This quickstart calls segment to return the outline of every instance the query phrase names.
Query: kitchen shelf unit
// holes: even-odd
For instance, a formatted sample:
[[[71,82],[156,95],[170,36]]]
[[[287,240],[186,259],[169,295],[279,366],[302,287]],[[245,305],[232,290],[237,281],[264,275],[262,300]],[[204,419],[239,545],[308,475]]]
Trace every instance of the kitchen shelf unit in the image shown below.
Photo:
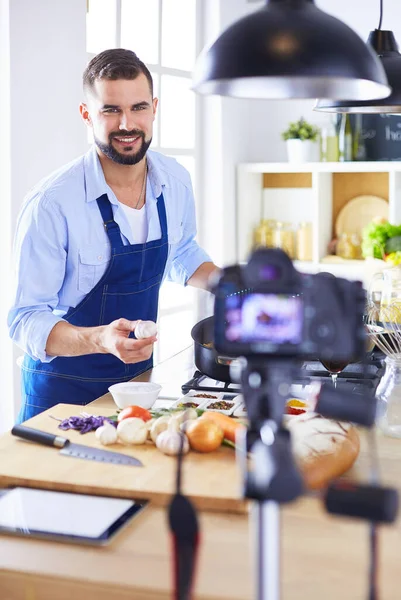
[[[295,225],[300,221],[311,221],[313,230],[313,256],[310,262],[294,261],[299,270],[312,273],[322,271],[328,271],[336,275],[353,279],[361,279],[364,261],[323,262],[327,252],[327,245],[334,236],[334,226],[335,220],[342,207],[356,195],[375,195],[385,198],[389,203],[389,220],[393,223],[401,223],[401,162],[358,162],[278,163],[245,163],[237,165],[236,216],[236,261],[241,262],[246,261],[252,247],[252,232],[262,218],[279,218],[278,220],[291,222]]]

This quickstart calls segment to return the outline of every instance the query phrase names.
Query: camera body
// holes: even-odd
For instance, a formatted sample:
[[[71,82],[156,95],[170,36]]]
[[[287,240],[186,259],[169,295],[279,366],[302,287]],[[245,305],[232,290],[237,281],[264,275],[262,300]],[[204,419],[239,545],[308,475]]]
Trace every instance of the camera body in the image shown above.
[[[259,355],[277,358],[319,359],[350,362],[364,358],[366,336],[363,323],[366,295],[360,282],[353,282],[324,273],[312,275],[298,273],[286,253],[278,249],[266,248],[255,250],[246,265],[235,265],[224,269],[214,289],[215,297],[215,347],[218,352],[230,356],[250,356]]]

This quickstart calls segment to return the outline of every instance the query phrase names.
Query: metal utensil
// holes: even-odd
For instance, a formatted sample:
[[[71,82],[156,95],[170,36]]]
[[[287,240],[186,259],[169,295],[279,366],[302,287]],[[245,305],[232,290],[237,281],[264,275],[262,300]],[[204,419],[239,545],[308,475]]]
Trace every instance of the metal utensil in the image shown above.
[[[11,431],[12,435],[31,441],[40,443],[52,447],[61,448],[60,454],[71,457],[100,462],[132,466],[143,466],[143,464],[136,458],[120,453],[94,448],[87,446],[70,442],[69,439],[31,428],[20,425],[15,425]]]

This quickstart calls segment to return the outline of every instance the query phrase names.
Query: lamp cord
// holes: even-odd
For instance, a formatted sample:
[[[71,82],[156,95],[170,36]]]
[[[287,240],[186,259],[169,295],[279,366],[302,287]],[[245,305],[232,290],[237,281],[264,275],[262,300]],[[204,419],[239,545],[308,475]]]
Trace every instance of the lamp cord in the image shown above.
[[[378,30],[381,30],[382,23],[383,17],[383,0],[380,0],[380,15],[378,27]]]

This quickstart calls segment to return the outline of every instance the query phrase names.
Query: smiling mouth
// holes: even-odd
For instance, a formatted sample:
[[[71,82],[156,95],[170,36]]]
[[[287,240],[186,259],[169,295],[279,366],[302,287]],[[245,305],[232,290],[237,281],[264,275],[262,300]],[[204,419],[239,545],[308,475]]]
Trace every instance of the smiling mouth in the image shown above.
[[[112,138],[114,139],[121,144],[125,146],[131,146],[141,139],[141,136],[135,136],[133,137],[116,137]]]

